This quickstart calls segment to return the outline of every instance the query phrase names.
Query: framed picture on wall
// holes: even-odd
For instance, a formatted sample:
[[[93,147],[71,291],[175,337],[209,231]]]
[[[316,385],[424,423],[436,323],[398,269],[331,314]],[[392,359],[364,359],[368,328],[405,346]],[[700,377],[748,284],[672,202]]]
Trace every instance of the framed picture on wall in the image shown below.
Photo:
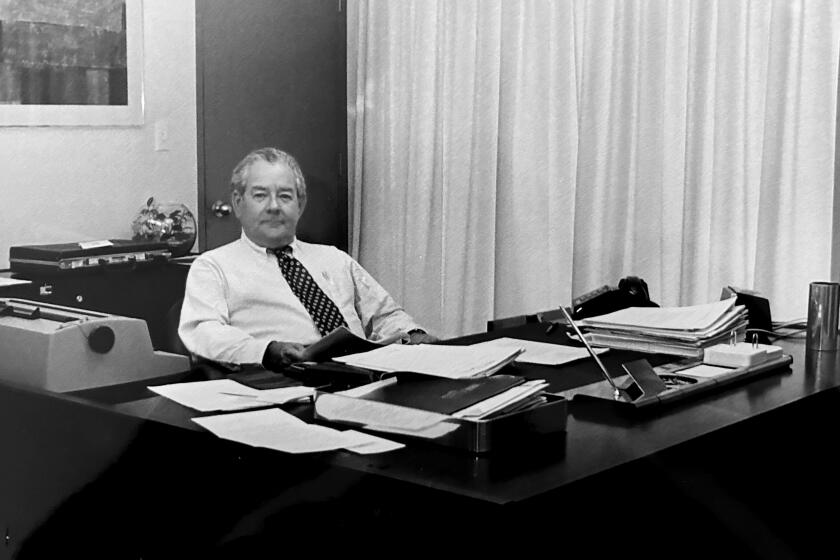
[[[126,126],[143,124],[143,45],[142,0],[0,0],[0,126]]]

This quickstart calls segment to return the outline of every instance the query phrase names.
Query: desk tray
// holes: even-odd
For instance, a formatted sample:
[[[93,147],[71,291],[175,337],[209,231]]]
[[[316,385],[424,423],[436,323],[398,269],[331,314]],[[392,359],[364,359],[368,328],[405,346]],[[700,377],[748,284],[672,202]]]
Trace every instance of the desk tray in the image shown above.
[[[412,433],[403,432],[374,426],[339,410],[344,405],[362,404],[365,409],[397,414],[401,413],[427,415],[435,414],[390,404],[329,393],[318,393],[315,398],[314,417],[319,420],[361,428],[387,437],[394,436],[410,440],[431,442],[437,444],[461,449],[475,453],[485,453],[496,450],[532,444],[543,436],[565,434],[567,418],[567,399],[557,395],[547,394],[547,402],[537,407],[511,413],[485,420],[468,420],[445,415],[435,415],[441,418],[438,428]]]

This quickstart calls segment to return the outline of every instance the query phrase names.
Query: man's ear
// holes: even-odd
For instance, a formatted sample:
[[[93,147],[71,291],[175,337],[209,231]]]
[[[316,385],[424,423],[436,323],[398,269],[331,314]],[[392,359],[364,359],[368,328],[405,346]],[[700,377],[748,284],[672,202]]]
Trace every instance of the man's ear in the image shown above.
[[[231,204],[233,208],[235,216],[238,218],[240,217],[240,211],[242,199],[242,195],[239,191],[235,189],[231,191]]]

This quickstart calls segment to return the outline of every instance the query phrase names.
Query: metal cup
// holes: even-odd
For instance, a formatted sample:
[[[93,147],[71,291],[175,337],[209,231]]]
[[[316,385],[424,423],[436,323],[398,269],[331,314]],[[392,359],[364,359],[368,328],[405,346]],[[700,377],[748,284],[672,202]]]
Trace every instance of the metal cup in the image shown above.
[[[840,283],[834,282],[813,282],[810,284],[808,314],[806,347],[811,350],[824,351],[833,351],[838,349],[838,318],[840,314]]]

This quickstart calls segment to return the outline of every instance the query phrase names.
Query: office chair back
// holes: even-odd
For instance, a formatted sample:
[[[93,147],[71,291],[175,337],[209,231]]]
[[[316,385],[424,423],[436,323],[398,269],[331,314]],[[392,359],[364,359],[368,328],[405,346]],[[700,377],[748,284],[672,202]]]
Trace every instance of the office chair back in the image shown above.
[[[190,356],[190,354],[182,342],[178,333],[178,328],[180,320],[181,309],[183,302],[183,296],[175,301],[166,313],[165,322],[166,334],[165,332],[166,347],[161,350]]]
[[[531,323],[535,323],[539,322],[539,318],[537,314],[526,314],[496,319],[487,321],[487,332],[491,332],[498,329],[515,327]]]

